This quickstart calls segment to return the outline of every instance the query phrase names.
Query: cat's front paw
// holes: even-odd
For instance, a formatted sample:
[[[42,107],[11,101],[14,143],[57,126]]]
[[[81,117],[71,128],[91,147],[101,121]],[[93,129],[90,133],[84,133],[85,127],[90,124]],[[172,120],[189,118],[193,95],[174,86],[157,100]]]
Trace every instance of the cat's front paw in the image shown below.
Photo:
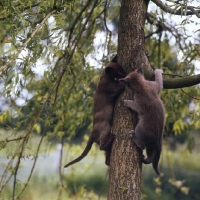
[[[129,133],[130,135],[130,139],[134,139],[133,138],[135,134],[135,131],[133,130],[132,129]]]
[[[112,131],[110,134],[110,138],[114,138],[113,139],[116,137],[116,133],[115,135]]]
[[[156,69],[154,73],[157,74],[162,74],[163,72],[163,70],[161,69]]]
[[[133,105],[133,100],[124,100],[124,105],[127,107],[131,108],[132,103]]]

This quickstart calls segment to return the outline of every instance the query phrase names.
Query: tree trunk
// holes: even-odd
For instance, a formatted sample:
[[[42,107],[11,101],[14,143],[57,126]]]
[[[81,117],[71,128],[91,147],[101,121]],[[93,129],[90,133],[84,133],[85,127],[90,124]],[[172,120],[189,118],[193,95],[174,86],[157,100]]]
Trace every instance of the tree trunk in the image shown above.
[[[130,91],[126,89],[123,93],[119,98],[116,104],[115,109],[113,121],[113,131],[116,135],[115,141],[114,141],[112,149],[111,159],[109,175],[109,183],[108,200],[141,200],[141,182],[142,160],[142,153],[135,145],[130,138],[129,131],[133,129],[137,123],[138,119],[137,115],[128,109],[124,107],[123,99],[133,99],[133,96]],[[118,61],[123,67],[127,73],[133,70],[131,68],[138,68],[143,62],[145,67],[148,71],[152,71],[149,64],[144,45],[144,29],[145,17],[147,9],[147,6],[144,0],[122,0],[120,14],[118,37]]]

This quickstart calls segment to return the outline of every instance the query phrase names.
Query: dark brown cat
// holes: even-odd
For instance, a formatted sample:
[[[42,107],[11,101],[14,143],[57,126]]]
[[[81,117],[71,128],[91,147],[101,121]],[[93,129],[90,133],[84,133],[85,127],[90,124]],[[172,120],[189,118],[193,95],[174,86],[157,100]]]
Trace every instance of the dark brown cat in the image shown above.
[[[162,70],[155,70],[155,81],[146,81],[143,75],[141,67],[140,69],[134,71],[127,75],[124,79],[119,79],[122,81],[134,92],[134,100],[124,100],[125,106],[130,108],[138,113],[139,117],[139,122],[134,130],[131,131],[132,137],[133,140],[138,147],[143,150],[146,148],[147,158],[143,157],[143,163],[148,164],[152,163],[153,167],[157,174],[161,175],[158,168],[158,164],[160,157],[162,146],[162,136],[165,120],[163,103],[159,97],[159,94],[163,87]]]
[[[93,129],[90,136],[89,140],[84,150],[80,156],[74,160],[65,165],[64,167],[67,167],[83,159],[87,155],[91,148],[93,143],[96,142],[100,146],[100,150],[105,150],[106,158],[105,164],[109,165],[110,159],[110,154],[112,145],[115,135],[111,131],[113,112],[115,101],[120,94],[125,88],[125,84],[116,79],[126,77],[122,67],[117,62],[117,55],[107,65],[103,71],[98,83],[95,94],[94,99],[93,123]]]

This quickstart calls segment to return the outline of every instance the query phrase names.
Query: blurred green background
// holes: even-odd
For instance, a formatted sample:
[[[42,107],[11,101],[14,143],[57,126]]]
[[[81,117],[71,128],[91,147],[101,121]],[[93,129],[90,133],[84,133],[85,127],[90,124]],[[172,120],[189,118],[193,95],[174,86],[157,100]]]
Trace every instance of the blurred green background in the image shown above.
[[[65,172],[62,179],[64,187],[61,189],[59,178],[59,160],[61,147],[61,143],[53,143],[45,139],[40,151],[36,166],[28,186],[22,196],[22,199],[39,200],[50,199],[99,199],[104,200],[106,198],[108,183],[108,169],[104,162],[104,153],[100,151],[96,145],[94,145],[90,153],[80,162],[71,166],[66,169],[63,168],[64,164],[71,160],[80,154],[87,143],[82,141],[81,146],[65,144],[63,149],[64,153],[61,169]],[[142,180],[142,185],[143,199],[154,200],[156,199],[173,200],[181,199],[186,200],[200,199],[200,190],[199,186],[200,182],[200,159],[199,155],[200,147],[200,139],[197,133],[192,153],[188,151],[187,144],[186,142],[182,143],[180,138],[176,136],[176,144],[174,145],[175,140],[172,138],[164,140],[163,150],[159,164],[162,174],[161,176],[157,176],[152,167],[152,165],[143,165]],[[22,160],[18,174],[17,191],[20,191],[25,181],[29,175],[33,161],[28,154],[35,151],[41,136],[33,136],[30,140],[26,150],[27,157]],[[11,179],[2,196],[2,199],[8,199],[12,196],[13,180]],[[6,156],[7,154],[5,149],[0,152],[1,165],[0,174],[1,176],[3,172],[3,163],[8,161]],[[1,129],[1,134],[7,134],[7,131]],[[13,147],[10,147],[10,152]]]

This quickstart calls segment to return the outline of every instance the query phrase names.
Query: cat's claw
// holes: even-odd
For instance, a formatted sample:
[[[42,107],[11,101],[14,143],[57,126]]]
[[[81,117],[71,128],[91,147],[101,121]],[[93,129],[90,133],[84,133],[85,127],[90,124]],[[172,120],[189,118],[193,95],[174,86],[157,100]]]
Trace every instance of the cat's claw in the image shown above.
[[[132,130],[128,133],[130,134],[130,138],[132,139],[134,134],[136,133],[134,132],[136,131]]]
[[[124,106],[129,107],[130,108],[132,104],[133,101],[131,100],[124,100]]]

